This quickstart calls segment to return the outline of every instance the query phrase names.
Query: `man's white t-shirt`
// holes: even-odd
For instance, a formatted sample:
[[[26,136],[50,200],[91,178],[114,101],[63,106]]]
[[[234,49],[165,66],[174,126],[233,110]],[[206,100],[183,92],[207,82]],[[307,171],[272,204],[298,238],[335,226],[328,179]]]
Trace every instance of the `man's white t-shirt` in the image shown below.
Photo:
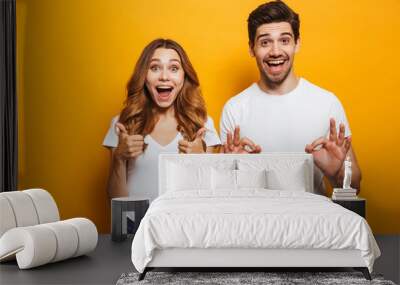
[[[158,157],[160,153],[178,153],[178,141],[183,139],[182,135],[178,132],[175,138],[171,142],[166,145],[161,145],[149,135],[145,136],[144,141],[148,145],[145,151],[134,160],[129,160],[127,168],[127,183],[128,191],[130,196],[136,195],[147,196],[152,202],[158,195]],[[205,125],[206,131],[204,136],[204,140],[207,146],[212,146],[221,144],[220,140],[214,126],[213,120],[209,116]],[[115,125],[118,121],[118,115],[112,119],[111,125],[103,141],[103,146],[110,147],[117,147],[118,143],[118,137]]]
[[[320,137],[327,137],[329,133],[329,118],[335,118],[338,128],[340,123],[345,124],[345,136],[351,135],[349,125],[343,108],[340,102],[334,94],[319,87],[302,78],[301,77],[296,88],[287,94],[279,95],[271,95],[261,90],[258,84],[254,83],[239,94],[233,97],[225,104],[220,123],[220,137],[223,144],[226,140],[228,131],[233,132],[236,126],[240,126],[240,136],[249,138],[255,143],[261,146],[263,152],[305,152],[305,146]],[[314,192],[325,195],[325,188],[323,184],[323,173],[315,166],[314,179]]]

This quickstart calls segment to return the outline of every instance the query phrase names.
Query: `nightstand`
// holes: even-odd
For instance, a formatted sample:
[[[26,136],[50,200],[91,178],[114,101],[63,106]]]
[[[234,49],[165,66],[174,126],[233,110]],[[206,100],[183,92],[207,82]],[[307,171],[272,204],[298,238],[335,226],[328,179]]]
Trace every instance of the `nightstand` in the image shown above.
[[[353,199],[342,200],[340,199],[332,199],[333,202],[338,204],[345,208],[354,212],[358,214],[364,218],[366,218],[366,199],[362,198],[355,198]]]
[[[113,198],[111,202],[111,237],[113,241],[122,241],[126,239],[128,234],[135,234],[138,228],[140,223],[146,212],[149,206],[150,200],[148,197],[135,195],[127,197]]]

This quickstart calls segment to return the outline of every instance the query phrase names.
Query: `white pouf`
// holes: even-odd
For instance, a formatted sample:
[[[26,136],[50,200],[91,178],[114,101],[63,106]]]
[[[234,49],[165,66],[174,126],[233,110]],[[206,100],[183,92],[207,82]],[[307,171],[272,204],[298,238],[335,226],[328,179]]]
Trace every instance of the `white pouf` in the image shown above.
[[[0,262],[10,260],[16,258],[18,265],[20,269],[26,269],[83,255],[95,249],[98,239],[98,233],[96,227],[93,222],[85,218],[75,218],[62,221],[59,221],[59,214],[57,206],[50,193],[42,189],[29,189],[31,190],[7,192],[0,193]]]

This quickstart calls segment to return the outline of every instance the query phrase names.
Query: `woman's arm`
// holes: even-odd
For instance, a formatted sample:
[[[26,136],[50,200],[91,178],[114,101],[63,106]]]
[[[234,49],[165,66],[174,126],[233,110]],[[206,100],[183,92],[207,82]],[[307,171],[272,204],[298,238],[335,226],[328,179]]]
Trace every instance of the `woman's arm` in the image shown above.
[[[223,151],[221,151],[221,145],[216,145],[212,146],[208,146],[206,149],[206,153],[218,153],[222,152],[223,154]]]
[[[120,123],[115,123],[118,131],[118,146],[111,149],[111,159],[109,176],[107,190],[110,198],[125,196],[128,196],[127,181],[127,164],[129,160],[136,159],[136,157],[143,153],[144,139],[142,135],[129,135],[124,125]]]
[[[115,154],[115,148],[110,148],[110,167],[108,180],[107,187],[107,191],[110,199],[112,198],[119,197],[128,196],[127,185],[127,161],[120,158]]]

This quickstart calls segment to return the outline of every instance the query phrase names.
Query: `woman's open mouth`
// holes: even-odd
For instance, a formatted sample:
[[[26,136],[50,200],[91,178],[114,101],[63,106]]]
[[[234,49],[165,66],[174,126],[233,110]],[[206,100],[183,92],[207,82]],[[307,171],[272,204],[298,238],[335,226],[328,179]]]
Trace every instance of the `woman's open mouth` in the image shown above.
[[[168,101],[172,92],[174,88],[170,86],[158,86],[157,88],[156,86],[157,94],[157,95],[161,102],[162,101]]]

